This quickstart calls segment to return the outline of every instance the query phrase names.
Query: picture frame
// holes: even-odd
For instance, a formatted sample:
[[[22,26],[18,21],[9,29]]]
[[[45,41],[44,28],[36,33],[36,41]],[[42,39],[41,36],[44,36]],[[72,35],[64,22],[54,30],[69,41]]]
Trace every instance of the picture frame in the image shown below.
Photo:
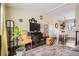
[[[23,22],[23,19],[19,19],[19,22]]]

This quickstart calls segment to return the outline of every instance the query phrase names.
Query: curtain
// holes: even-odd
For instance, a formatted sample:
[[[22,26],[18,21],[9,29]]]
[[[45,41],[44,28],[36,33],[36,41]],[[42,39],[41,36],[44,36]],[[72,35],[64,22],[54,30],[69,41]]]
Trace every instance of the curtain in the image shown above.
[[[5,3],[1,4],[1,14],[2,26],[2,37],[1,46],[2,44],[1,51],[1,56],[8,56],[8,52],[7,39],[7,34],[6,29],[6,25],[5,12],[5,4],[3,4]]]

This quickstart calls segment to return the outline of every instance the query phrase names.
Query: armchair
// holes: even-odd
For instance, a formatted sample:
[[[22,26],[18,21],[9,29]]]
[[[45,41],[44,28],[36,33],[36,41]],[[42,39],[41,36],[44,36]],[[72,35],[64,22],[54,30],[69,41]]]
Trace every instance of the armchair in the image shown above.
[[[26,31],[22,31],[20,37],[20,43],[19,41],[20,45],[24,45],[25,47],[25,45],[30,43],[31,45],[31,49],[32,47],[32,41],[30,36],[28,36]]]

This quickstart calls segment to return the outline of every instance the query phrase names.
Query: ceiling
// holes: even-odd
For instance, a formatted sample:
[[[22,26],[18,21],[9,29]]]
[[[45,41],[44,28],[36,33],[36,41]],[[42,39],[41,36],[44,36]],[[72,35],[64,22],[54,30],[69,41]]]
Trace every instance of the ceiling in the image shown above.
[[[5,4],[6,6],[6,7],[19,8],[26,9],[28,11],[33,11],[37,12],[35,11],[39,12],[43,12],[53,16],[53,17],[61,19],[62,17],[65,18],[63,17],[68,18],[74,18],[75,16],[75,4],[71,4],[57,3],[9,3]]]
[[[5,5],[8,7],[15,7],[19,8],[26,9],[30,11],[35,11],[42,12],[46,12],[50,10],[51,9],[55,8],[60,5],[64,3],[9,3]]]
[[[76,10],[75,12],[76,8],[76,4],[66,4],[62,6],[63,7],[58,8],[53,11],[49,12],[49,15],[53,15],[51,16],[55,17],[60,20],[63,19],[75,19],[75,14]]]

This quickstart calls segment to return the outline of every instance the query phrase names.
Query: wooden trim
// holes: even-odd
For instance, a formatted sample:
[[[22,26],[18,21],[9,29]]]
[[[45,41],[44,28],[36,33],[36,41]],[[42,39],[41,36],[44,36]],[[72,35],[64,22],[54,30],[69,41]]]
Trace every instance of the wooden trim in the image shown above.
[[[78,43],[77,40],[77,34],[79,31],[76,31],[76,38],[75,45],[76,47]]]

